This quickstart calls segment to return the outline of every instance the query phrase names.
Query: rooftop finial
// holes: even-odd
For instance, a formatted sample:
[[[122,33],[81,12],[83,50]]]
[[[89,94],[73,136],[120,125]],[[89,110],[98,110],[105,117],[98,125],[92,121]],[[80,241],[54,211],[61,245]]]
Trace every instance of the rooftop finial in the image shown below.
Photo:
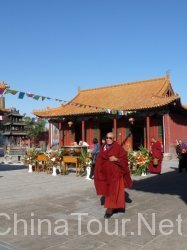
[[[165,78],[168,80],[170,80],[170,70],[167,70],[166,73]]]

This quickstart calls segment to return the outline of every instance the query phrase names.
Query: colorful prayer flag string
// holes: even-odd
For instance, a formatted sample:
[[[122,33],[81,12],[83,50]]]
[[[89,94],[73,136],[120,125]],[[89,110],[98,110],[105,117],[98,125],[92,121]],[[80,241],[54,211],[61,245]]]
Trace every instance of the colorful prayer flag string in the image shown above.
[[[127,112],[122,110],[115,110],[107,108],[103,108],[96,106],[88,105],[71,101],[67,101],[55,98],[47,97],[36,94],[26,93],[21,91],[13,90],[9,88],[5,89],[0,89],[0,94],[9,94],[16,95],[18,92],[18,97],[19,99],[23,99],[26,96],[33,99],[38,101],[41,98],[42,101],[47,100],[45,99],[49,100],[61,102],[63,102],[62,106],[63,104],[72,105],[85,108],[90,108],[95,109],[101,112],[103,111],[109,114],[122,115],[127,115]]]

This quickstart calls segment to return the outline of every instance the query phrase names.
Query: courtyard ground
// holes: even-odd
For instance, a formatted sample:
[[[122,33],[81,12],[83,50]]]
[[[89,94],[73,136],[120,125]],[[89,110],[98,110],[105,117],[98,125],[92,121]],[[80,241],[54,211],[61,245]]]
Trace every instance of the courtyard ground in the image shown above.
[[[26,166],[8,165],[0,165],[0,250],[15,249],[22,249],[35,250],[48,249],[53,250],[64,249],[77,250],[75,249],[126,250],[156,250],[160,249],[169,250],[180,250],[187,249],[187,210],[186,206],[187,200],[187,172],[178,173],[177,164],[177,160],[163,161],[163,166],[162,175],[158,175],[150,174],[144,177],[138,176],[133,177],[134,184],[132,189],[126,190],[127,204],[125,213],[114,214],[108,221],[103,218],[105,209],[101,205],[100,197],[96,196],[93,181],[87,180],[83,177],[76,177],[74,172],[64,176],[59,175],[55,177],[45,173],[28,173]]]

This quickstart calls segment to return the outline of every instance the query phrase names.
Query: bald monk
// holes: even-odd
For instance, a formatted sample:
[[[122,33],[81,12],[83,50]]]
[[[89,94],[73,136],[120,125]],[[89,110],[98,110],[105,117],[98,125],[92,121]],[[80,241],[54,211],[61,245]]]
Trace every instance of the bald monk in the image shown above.
[[[94,182],[96,190],[97,195],[101,195],[105,197],[105,201],[104,206],[106,209],[105,213],[104,218],[110,218],[116,209],[125,209],[125,204],[124,189],[132,187],[132,182],[128,166],[128,161],[127,154],[123,148],[114,140],[114,134],[110,131],[106,136],[106,143],[102,147],[96,161],[94,178]]]

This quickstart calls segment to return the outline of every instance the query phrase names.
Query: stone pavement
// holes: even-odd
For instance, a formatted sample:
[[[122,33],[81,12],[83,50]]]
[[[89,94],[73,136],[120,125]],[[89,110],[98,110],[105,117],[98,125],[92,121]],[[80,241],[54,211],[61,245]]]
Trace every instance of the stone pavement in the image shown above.
[[[129,197],[125,213],[114,214],[108,221],[103,218],[104,210],[100,203],[100,198],[96,196],[94,188],[93,181],[86,180],[85,177],[76,177],[74,173],[64,176],[59,175],[55,177],[44,173],[28,173],[28,171],[24,166],[6,165],[0,165],[0,250],[15,249],[37,250],[44,249],[54,250],[67,249],[74,250],[78,249],[123,250],[156,250],[160,249],[169,250],[180,250],[187,249],[187,213],[186,205],[187,201],[187,173],[177,173],[177,160],[172,160],[163,162],[163,175],[157,175],[150,174],[144,177],[133,177],[134,181],[133,189],[127,190]]]

